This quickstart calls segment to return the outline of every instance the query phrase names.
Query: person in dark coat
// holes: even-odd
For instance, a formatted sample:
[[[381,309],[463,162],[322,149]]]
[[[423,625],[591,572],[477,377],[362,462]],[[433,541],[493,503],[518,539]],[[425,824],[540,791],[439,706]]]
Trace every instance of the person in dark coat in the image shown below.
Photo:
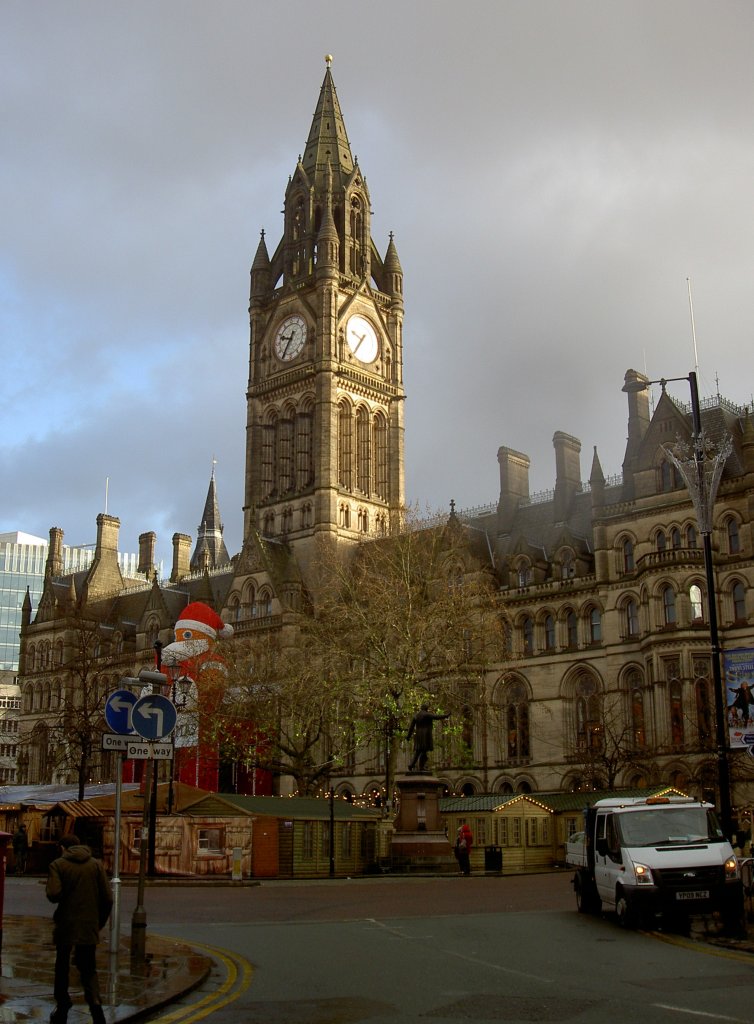
[[[94,859],[88,846],[82,845],[77,835],[67,834],[60,841],[62,855],[51,863],[46,886],[47,899],[58,905],[53,916],[53,940],[56,946],[54,993],[56,1007],[50,1017],[51,1024],[65,1024],[72,1003],[68,991],[71,956],[78,969],[86,1001],[91,1011],[93,1024],[105,1024],[96,965],[96,947],[101,929],[108,920],[112,905],[112,893],[103,865]]]
[[[21,824],[16,832],[13,836],[12,843],[15,865],[15,873],[18,875],[24,874],[26,870],[29,845],[27,830],[25,825]]]

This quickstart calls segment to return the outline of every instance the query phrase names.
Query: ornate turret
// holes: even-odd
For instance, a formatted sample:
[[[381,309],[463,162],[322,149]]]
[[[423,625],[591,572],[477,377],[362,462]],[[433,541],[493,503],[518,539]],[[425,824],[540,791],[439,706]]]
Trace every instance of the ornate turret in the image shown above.
[[[230,558],[223,537],[223,525],[220,518],[215,479],[214,462],[201,524],[198,528],[197,540],[190,564],[191,571],[211,569],[230,563]]]

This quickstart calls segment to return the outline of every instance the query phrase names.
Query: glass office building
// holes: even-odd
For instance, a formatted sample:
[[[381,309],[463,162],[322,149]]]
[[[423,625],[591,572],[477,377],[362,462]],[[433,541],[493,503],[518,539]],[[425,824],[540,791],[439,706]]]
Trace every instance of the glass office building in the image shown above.
[[[35,612],[42,593],[48,548],[48,540],[20,532],[0,533],[0,670],[18,671],[22,607],[28,587],[32,606],[32,617]],[[63,545],[64,570],[66,574],[89,568],[94,556],[94,544],[72,547]],[[133,578],[137,577],[138,554],[118,554],[118,560],[124,576]]]

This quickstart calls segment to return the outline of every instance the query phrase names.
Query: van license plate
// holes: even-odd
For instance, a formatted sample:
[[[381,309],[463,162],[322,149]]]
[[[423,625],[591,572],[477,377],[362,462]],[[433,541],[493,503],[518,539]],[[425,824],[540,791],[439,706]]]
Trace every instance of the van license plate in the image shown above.
[[[697,891],[681,891],[676,893],[676,900],[694,900],[709,899],[709,890],[699,890]]]

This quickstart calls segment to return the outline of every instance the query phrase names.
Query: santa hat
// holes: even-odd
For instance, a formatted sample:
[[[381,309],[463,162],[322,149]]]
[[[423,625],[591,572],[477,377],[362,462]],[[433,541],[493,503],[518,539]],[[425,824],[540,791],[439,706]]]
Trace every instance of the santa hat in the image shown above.
[[[233,627],[224,623],[219,615],[206,604],[199,602],[194,602],[185,607],[174,629],[190,629],[195,632],[205,635],[213,640],[218,637],[227,638],[233,634]]]

